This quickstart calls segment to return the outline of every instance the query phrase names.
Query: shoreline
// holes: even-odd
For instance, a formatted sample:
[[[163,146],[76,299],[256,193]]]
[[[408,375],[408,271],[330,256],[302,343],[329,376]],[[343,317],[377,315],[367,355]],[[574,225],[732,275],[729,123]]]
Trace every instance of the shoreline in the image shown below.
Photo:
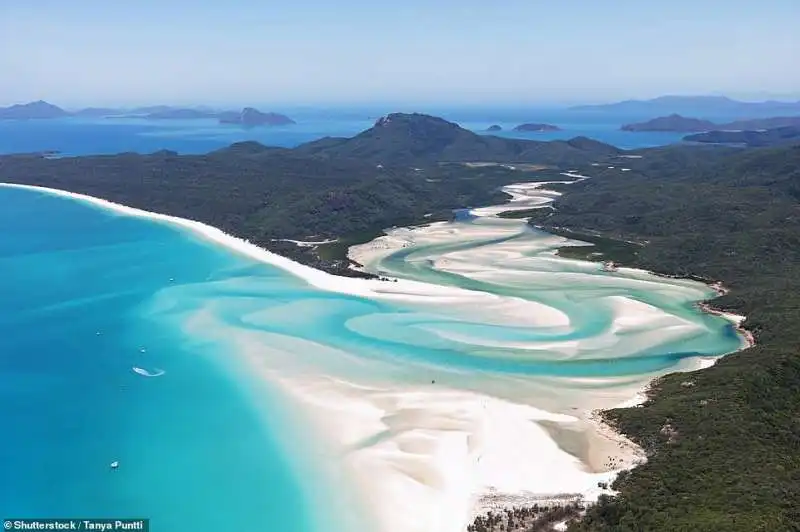
[[[632,441],[605,415],[606,411],[621,408],[634,408],[644,406],[654,391],[654,385],[662,375],[650,380],[630,398],[611,408],[594,410],[588,413],[587,420],[593,424],[598,433],[626,451],[625,465],[613,471],[613,476],[607,484],[609,488],[620,472],[632,470],[648,460],[644,449]],[[558,500],[557,507],[575,503],[586,506],[596,502],[597,497],[587,497],[583,494],[548,495],[529,493],[501,493],[491,488],[478,497],[472,516],[473,526],[478,518],[484,518],[490,513],[528,509],[534,506],[542,507],[548,501]],[[413,230],[395,229],[385,231],[384,235],[369,243],[351,247],[347,255],[352,262],[374,266],[361,266],[360,271],[373,272],[379,262],[374,256],[390,250],[415,245]],[[544,199],[532,205],[523,203],[528,198],[523,192],[525,188],[522,183],[502,188],[511,197],[504,205],[483,207],[470,210],[471,214],[481,217],[496,217],[503,218],[502,214],[517,211],[547,208],[560,193],[540,188],[552,182],[529,183],[528,190],[539,192]],[[743,344],[736,350],[716,356],[693,357],[690,366],[677,368],[668,373],[688,373],[705,369],[712,366],[725,356],[751,347],[756,344],[753,335],[742,325],[746,317],[714,309],[708,301],[697,301],[693,304],[699,311],[721,317],[734,324]],[[670,275],[644,269],[621,266],[622,270],[647,274],[658,278],[693,281],[704,285],[714,291],[717,298],[730,292],[721,282],[692,275],[686,276]],[[551,183],[569,184],[590,178],[579,174],[563,174],[576,180]],[[608,489],[600,493],[615,495],[616,491]],[[619,460],[618,456],[611,459]]]
[[[482,292],[409,280],[392,278],[393,283],[371,279],[360,279],[334,275],[294,261],[203,223],[188,219],[161,214],[134,208],[95,197],[47,187],[1,183],[0,186],[38,191],[78,200],[122,214],[173,224],[188,230],[207,240],[221,245],[232,251],[279,268],[323,290],[372,298],[417,302],[421,301],[439,303],[466,297],[471,300],[470,304],[478,304],[495,299],[492,295]],[[580,494],[566,496],[526,493],[505,493],[490,489],[477,495],[471,517],[472,522],[478,516],[494,510],[520,508],[516,503],[523,502],[529,505],[557,499],[562,502],[592,502]],[[599,432],[618,444],[628,446],[628,452],[636,459],[644,460],[643,450],[605,420],[601,411],[586,412],[586,419],[594,423]],[[745,338],[746,348],[754,345],[753,335],[742,326],[743,317],[712,308],[706,300],[695,304],[700,310],[723,317],[736,324],[736,329]],[[642,404],[647,399],[653,379],[630,400],[615,408],[632,407]],[[503,206],[499,212],[506,212],[513,209],[506,208],[518,198],[513,194],[510,202],[501,206],[480,208],[489,214]],[[636,467],[641,461],[613,471],[609,483],[622,471]],[[724,295],[727,290],[718,282],[710,286],[719,295]],[[551,182],[532,183],[540,187]],[[712,358],[714,362],[730,353]],[[612,490],[605,490],[601,493],[614,494]],[[678,371],[694,371],[692,368]],[[585,176],[570,175],[577,178]],[[647,272],[659,276],[656,272]]]

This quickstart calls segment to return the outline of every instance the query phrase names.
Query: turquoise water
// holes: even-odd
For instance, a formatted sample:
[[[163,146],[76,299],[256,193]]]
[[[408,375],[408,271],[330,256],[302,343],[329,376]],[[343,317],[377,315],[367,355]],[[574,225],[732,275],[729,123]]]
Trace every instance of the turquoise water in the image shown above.
[[[728,321],[696,312],[691,303],[711,293],[695,282],[603,275],[585,263],[550,262],[548,237],[526,229],[521,221],[468,220],[451,224],[452,242],[415,245],[389,255],[379,266],[399,276],[491,294],[501,306],[513,297],[568,315],[569,324],[544,323],[536,327],[499,321],[480,305],[446,305],[363,297],[319,290],[281,269],[234,252],[171,224],[121,215],[81,202],[32,191],[0,187],[0,419],[6,435],[0,448],[0,516],[149,516],[156,529],[172,532],[218,530],[280,530],[284,532],[350,532],[372,529],[364,525],[392,499],[364,504],[337,464],[347,456],[322,438],[310,419],[313,408],[303,408],[281,379],[301,384],[317,377],[361,386],[438,384],[513,400],[543,383],[556,382],[563,395],[543,398],[542,408],[568,413],[594,399],[597,388],[611,394],[619,382],[639,383],[696,355],[716,356],[736,349],[741,343]],[[663,313],[656,321],[630,328],[603,348],[617,312],[618,297]],[[432,266],[438,256],[457,262],[464,252],[493,271],[525,272],[525,281],[465,275]],[[508,245],[531,248],[521,263],[499,254]],[[370,450],[392,431],[363,438],[356,448]],[[506,232],[489,237],[471,237],[471,230]],[[164,374],[155,378],[137,374],[133,368]],[[588,386],[584,378],[610,380]],[[681,334],[662,332],[689,325]],[[326,388],[308,387],[317,394]],[[119,470],[108,468],[117,459]]]
[[[252,523],[269,523],[277,529],[297,532],[314,530],[310,511],[294,472],[264,423],[262,410],[278,409],[264,394],[258,406],[251,400],[212,344],[198,342],[152,318],[145,309],[154,294],[169,284],[179,285],[250,276],[253,263],[192,238],[169,226],[113,214],[72,201],[28,191],[0,188],[0,413],[4,434],[0,450],[0,516],[149,516],[158,530],[254,530]],[[133,367],[165,370],[163,377],[146,378],[131,371]],[[121,465],[116,472],[108,468],[117,459]]]

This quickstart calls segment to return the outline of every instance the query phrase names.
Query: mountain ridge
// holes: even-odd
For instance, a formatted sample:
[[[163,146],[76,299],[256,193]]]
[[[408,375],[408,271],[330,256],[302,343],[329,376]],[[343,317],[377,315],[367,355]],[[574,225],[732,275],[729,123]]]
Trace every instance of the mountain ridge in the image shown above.
[[[402,164],[457,161],[532,162],[546,164],[571,164],[621,152],[618,148],[583,137],[577,137],[568,141],[539,141],[523,139],[510,139],[476,134],[444,119],[420,113],[390,113],[376,121],[374,126],[350,138],[336,138],[328,137],[300,145],[292,150],[297,154],[328,158],[356,158],[373,161],[377,163]]]

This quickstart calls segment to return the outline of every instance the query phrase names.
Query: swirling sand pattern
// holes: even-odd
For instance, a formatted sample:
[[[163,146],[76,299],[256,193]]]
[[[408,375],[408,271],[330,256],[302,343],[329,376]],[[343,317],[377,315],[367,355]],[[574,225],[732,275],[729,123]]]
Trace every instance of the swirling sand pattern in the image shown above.
[[[125,214],[169,222],[260,262],[246,268],[222,272],[202,283],[173,283],[158,291],[141,313],[150,319],[187,332],[187,337],[219,346],[219,358],[242,365],[245,381],[284,397],[294,422],[312,430],[317,445],[298,445],[287,435],[284,445],[295,451],[296,466],[305,470],[309,491],[345,509],[349,517],[330,515],[326,529],[348,531],[354,514],[360,528],[388,532],[462,532],[486,493],[542,495],[577,493],[596,497],[599,483],[613,478],[615,471],[640,459],[636,449],[592,420],[592,410],[612,407],[635,398],[652,378],[669,371],[694,369],[743,345],[729,321],[697,311],[693,304],[714,294],[708,287],[691,281],[667,279],[630,269],[604,273],[597,264],[561,259],[554,252],[569,241],[530,229],[523,221],[497,218],[498,211],[546,206],[557,194],[540,190],[542,184],[509,186],[510,205],[473,210],[467,220],[399,230],[352,250],[352,256],[369,270],[391,274],[399,282],[337,278],[296,264],[196,222],[147,213],[90,198],[79,198]]]
[[[306,409],[329,446],[318,461],[338,465],[340,474],[352,479],[368,519],[379,531],[462,531],[483,492],[544,495],[571,493],[597,496],[597,482],[610,480],[618,469],[641,459],[635,448],[591,420],[591,410],[616,406],[636,396],[652,377],[676,369],[692,370],[742,345],[730,322],[697,311],[693,304],[714,294],[708,287],[691,281],[668,279],[629,269],[606,273],[597,264],[561,259],[554,252],[568,240],[532,230],[523,221],[497,218],[498,211],[546,206],[557,194],[523,183],[506,189],[514,197],[510,205],[473,210],[469,219],[412,229],[395,229],[386,236],[352,250],[352,256],[371,271],[399,278],[399,282],[362,281],[326,287],[335,292],[307,288],[283,275],[223,281],[192,295],[168,292],[173,301],[201,300],[205,303],[186,320],[193,334],[221,333],[257,366],[269,382],[279,384]]]

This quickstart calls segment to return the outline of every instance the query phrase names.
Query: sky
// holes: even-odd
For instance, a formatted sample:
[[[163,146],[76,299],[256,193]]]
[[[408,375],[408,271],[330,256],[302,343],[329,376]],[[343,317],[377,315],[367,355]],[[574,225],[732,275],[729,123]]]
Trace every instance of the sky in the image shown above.
[[[376,103],[380,102],[474,104],[557,104],[590,103],[673,94],[722,94],[745,99],[800,98],[800,0],[500,0],[369,0],[213,0],[0,0],[0,105],[43,99],[64,106],[148,104],[251,104],[262,103],[304,105]]]

